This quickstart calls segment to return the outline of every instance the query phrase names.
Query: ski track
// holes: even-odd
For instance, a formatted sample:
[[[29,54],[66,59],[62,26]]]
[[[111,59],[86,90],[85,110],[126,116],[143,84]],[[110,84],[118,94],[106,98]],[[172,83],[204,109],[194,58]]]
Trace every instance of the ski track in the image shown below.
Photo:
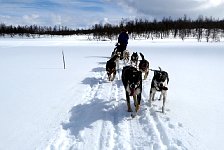
[[[88,149],[99,150],[119,150],[117,149],[134,150],[183,150],[187,149],[183,144],[183,142],[175,137],[171,136],[167,133],[170,130],[174,132],[176,128],[181,129],[183,124],[179,123],[177,125],[171,124],[169,117],[163,117],[167,114],[163,114],[155,110],[154,106],[158,108],[158,106],[154,104],[153,108],[149,108],[148,103],[150,79],[150,75],[143,83],[142,101],[140,111],[135,118],[131,118],[131,113],[127,112],[127,107],[125,97],[125,91],[121,79],[121,69],[124,63],[120,63],[120,69],[117,73],[115,80],[112,82],[108,82],[104,63],[99,63],[98,68],[94,68],[89,77],[84,80],[84,84],[90,85],[89,86],[82,98],[84,103],[73,107],[70,111],[71,115],[68,121],[63,123],[58,135],[51,140],[46,149],[53,150],[63,149],[82,150]],[[132,97],[131,99],[132,108],[134,108]]]

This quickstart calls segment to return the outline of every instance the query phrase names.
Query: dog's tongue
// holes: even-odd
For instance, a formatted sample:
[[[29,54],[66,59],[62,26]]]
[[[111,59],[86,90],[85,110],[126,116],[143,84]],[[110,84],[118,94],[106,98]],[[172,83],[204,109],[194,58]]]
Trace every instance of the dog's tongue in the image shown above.
[[[133,96],[135,91],[134,87],[133,89],[130,89],[130,92],[131,90],[130,96]]]

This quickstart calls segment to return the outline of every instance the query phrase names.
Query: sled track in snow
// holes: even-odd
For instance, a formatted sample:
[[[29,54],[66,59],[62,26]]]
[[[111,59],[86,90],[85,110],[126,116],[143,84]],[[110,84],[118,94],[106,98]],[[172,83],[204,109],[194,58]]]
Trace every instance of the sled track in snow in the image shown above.
[[[83,80],[85,85],[86,83],[90,87],[82,97],[84,103],[73,107],[70,111],[71,115],[68,122],[62,124],[61,130],[57,137],[48,145],[47,149],[55,150],[60,149],[84,150],[88,149],[97,150],[117,150],[121,149],[130,150],[134,149],[141,150],[155,150],[178,149],[186,149],[182,144],[172,141],[179,141],[175,139],[170,139],[162,122],[154,109],[147,107],[148,91],[144,91],[144,86],[149,86],[149,81],[144,81],[143,85],[142,102],[139,115],[134,118],[129,117],[131,115],[127,110],[124,88],[121,79],[121,69],[117,74],[116,79],[112,82],[108,82],[106,73],[103,65],[101,63],[98,68],[93,69],[93,70],[88,78]],[[133,101],[131,98],[132,108],[133,106]]]

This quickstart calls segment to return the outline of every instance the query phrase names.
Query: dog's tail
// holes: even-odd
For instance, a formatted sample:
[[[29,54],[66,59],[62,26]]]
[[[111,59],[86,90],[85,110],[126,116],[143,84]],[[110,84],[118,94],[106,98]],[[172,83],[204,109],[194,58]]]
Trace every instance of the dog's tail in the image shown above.
[[[142,58],[142,60],[146,60],[144,58],[144,56],[140,51],[140,55]]]
[[[158,67],[161,72],[162,70],[160,66],[159,65]]]
[[[167,85],[169,82],[169,77],[167,73],[168,72],[165,72],[167,76]],[[160,71],[163,71],[159,65],[158,67]]]
[[[160,66],[158,66],[159,70],[151,69],[148,70],[155,71],[163,71]]]

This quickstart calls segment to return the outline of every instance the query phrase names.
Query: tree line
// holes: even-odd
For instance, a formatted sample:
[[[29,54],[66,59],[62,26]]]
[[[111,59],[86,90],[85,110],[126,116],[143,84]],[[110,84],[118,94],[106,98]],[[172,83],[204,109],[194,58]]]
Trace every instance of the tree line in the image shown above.
[[[217,41],[221,41],[219,40],[224,37],[224,20],[215,19],[211,17],[209,18],[201,16],[200,16],[195,20],[191,20],[191,19],[184,16],[184,17],[174,20],[170,18],[164,18],[160,21],[157,21],[155,18],[152,22],[146,19],[137,19],[129,21],[121,21],[120,25],[114,26],[107,24],[103,25],[97,24],[93,27],[91,31],[96,39],[105,38],[113,39],[115,38],[116,39],[118,34],[119,34],[121,28],[125,28],[129,31],[130,38],[134,39],[139,38],[143,38],[147,39],[151,38],[152,40],[156,38],[164,39],[165,38],[180,38],[183,40],[187,38],[195,38],[199,41],[201,41],[204,37],[208,43],[209,40]]]
[[[0,26],[0,36],[4,36],[8,35],[12,37],[16,36],[17,35],[21,37],[34,37],[34,38],[38,36],[45,35],[53,35],[51,36],[57,35],[61,35],[63,36],[75,34],[72,32],[75,30],[72,30],[65,26],[53,26],[55,27],[48,26],[50,27],[44,26],[31,25],[29,26],[23,26],[17,25],[19,26],[14,26],[10,25],[8,26],[3,23],[1,23]]]
[[[221,20],[210,17],[211,18],[200,16],[197,19],[193,20],[189,18],[185,15],[185,16],[175,20],[171,19],[171,17],[167,18],[163,18],[163,19],[159,21],[155,19],[151,21],[144,19],[127,20],[123,20],[117,25],[113,25],[108,23],[106,24],[94,24],[91,28],[87,29],[71,29],[65,26],[58,26],[50,27],[33,25],[27,26],[14,26],[10,25],[8,26],[4,24],[0,24],[0,36],[10,35],[12,38],[16,35],[20,36],[33,37],[44,35],[52,35],[50,36],[59,35],[65,36],[72,35],[87,35],[92,38],[96,40],[108,39],[113,40],[111,39],[116,39],[122,28],[126,28],[129,33],[129,37],[132,39],[143,38],[148,39],[152,39],[158,38],[162,39],[167,38],[180,38],[183,40],[187,38],[195,38],[199,41],[204,38],[208,41],[212,40],[213,41],[220,41],[220,39],[224,37],[224,20]]]

